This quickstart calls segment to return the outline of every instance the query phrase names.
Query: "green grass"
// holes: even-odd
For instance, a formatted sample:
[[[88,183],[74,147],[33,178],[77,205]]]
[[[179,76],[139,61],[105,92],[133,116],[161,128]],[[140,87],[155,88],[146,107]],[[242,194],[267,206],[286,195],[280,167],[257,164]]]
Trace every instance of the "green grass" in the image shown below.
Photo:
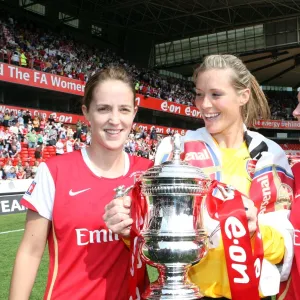
[[[26,215],[25,213],[20,213],[16,214],[2,215],[0,218],[0,232],[16,230],[24,228],[25,221]]]
[[[0,235],[0,300],[8,299],[9,288],[13,265],[17,250],[23,235],[23,231],[18,232],[14,232]],[[43,299],[43,297],[48,270],[48,254],[45,250],[45,254],[42,260],[36,280],[30,299],[35,300],[39,300]],[[25,219],[26,213],[21,213],[19,214],[15,214],[0,216],[0,232],[15,230],[24,228]]]
[[[150,282],[153,282],[157,280],[158,278],[158,272],[156,268],[149,266],[147,266],[147,269]]]

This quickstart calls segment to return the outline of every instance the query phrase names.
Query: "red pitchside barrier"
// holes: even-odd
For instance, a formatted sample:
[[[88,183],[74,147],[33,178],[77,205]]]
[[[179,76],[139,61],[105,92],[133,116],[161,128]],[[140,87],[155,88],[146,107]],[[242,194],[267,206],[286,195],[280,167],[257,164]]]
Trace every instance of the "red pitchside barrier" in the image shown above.
[[[79,95],[79,96],[83,96],[84,92],[85,82],[80,81],[61,76],[16,66],[3,63],[0,63],[0,80],[13,83],[39,88]],[[200,118],[200,113],[197,108],[153,98],[146,98],[142,95],[138,94],[136,99],[139,106],[145,108],[186,116]]]
[[[4,63],[0,63],[0,80],[7,82],[30,86],[33,87],[45,89],[82,96],[84,92],[85,82],[80,81],[57,75],[38,71]],[[142,95],[138,94],[136,99],[139,106],[144,108],[195,118],[201,118],[201,115],[197,108],[150,97],[146,98]],[[300,130],[300,122],[296,121],[265,120],[264,120],[261,120],[252,125],[256,128],[279,129]],[[64,114],[67,116],[71,116],[71,114]]]
[[[12,111],[16,113],[22,110],[26,111],[29,110],[32,116],[39,115],[45,118],[46,120],[52,113],[52,115],[56,120],[57,121],[68,124],[76,124],[78,120],[86,122],[85,116],[81,115],[73,114],[56,112],[44,110],[37,109],[33,109],[22,107],[6,105],[0,105],[0,113],[4,113],[7,109],[10,113]],[[169,127],[146,124],[142,123],[133,123],[137,126],[142,126],[146,131],[150,129],[151,129],[152,126],[156,127],[157,133],[166,135],[173,131],[177,133],[179,133],[183,135],[185,134],[186,130],[177,128],[173,128]]]

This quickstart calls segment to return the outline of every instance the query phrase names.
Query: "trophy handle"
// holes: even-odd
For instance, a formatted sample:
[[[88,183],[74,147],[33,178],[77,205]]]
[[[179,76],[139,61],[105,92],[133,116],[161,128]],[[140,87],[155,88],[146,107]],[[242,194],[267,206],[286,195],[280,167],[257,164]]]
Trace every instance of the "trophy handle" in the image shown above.
[[[125,187],[126,186],[122,185],[114,189],[115,193],[114,199],[126,196],[134,187],[134,185],[130,186],[129,187],[125,189]]]
[[[181,135],[177,133],[172,137],[173,151],[173,162],[179,163],[180,162],[181,146]]]

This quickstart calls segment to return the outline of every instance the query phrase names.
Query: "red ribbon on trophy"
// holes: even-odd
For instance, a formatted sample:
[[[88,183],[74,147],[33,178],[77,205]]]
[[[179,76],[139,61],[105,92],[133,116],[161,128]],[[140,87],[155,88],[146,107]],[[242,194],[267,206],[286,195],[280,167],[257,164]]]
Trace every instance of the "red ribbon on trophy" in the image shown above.
[[[129,291],[129,300],[134,300],[141,299],[141,294],[143,291],[142,289],[144,288],[141,284],[140,280],[144,278],[146,270],[145,265],[141,259],[139,251],[140,247],[141,240],[140,233],[144,220],[147,210],[147,204],[146,200],[141,191],[141,182],[137,180],[131,193],[132,198],[131,211],[131,215],[133,219],[133,223],[131,227],[130,236],[130,268]]]
[[[251,238],[248,228],[248,221],[246,215],[246,211],[242,199],[242,195],[238,190],[233,190],[234,194],[234,199],[223,201],[212,195],[215,188],[220,187],[226,188],[226,185],[216,181],[213,181],[206,199],[206,206],[210,217],[219,221],[223,243],[231,294],[231,299],[236,300],[244,299],[247,300],[256,300],[260,299],[259,292],[259,285],[263,256],[263,245],[259,228],[257,223],[257,229],[252,238],[254,241],[252,250]]]
[[[140,250],[142,246],[142,242],[141,231],[143,227],[144,222],[146,222],[145,217],[147,217],[148,208],[148,204],[146,199],[141,191],[141,181],[137,180],[131,194],[132,198],[131,215],[133,219],[133,223],[131,227],[130,238],[130,252],[131,256],[130,265],[129,296],[130,294],[129,300],[133,300],[142,299],[143,292],[150,293],[150,289],[145,292],[147,286],[149,286],[149,281],[140,280],[145,277],[145,268],[141,267],[142,265],[145,266],[146,258],[144,257],[142,262]],[[164,273],[164,268],[159,265],[155,265],[159,273],[158,279],[158,283],[162,285],[164,276],[162,276]],[[155,283],[151,285],[155,287]]]

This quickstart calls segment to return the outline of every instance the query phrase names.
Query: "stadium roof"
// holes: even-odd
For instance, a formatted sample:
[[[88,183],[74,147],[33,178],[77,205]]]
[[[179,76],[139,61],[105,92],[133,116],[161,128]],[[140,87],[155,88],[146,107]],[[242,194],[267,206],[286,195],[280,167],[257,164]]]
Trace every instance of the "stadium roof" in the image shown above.
[[[283,42],[279,47],[277,42],[271,45],[265,44],[263,49],[257,49],[249,51],[216,51],[222,53],[227,52],[239,54],[249,68],[259,80],[261,84],[270,85],[297,87],[300,85],[300,50],[299,46],[300,38],[300,0],[2,0],[0,3],[20,8],[29,8],[39,3],[46,7],[55,7],[63,15],[59,22],[67,24],[80,20],[86,20],[100,29],[105,28],[114,28],[121,31],[126,30],[149,34],[156,44],[217,33],[258,24],[265,24],[282,20],[291,20],[285,26],[284,38],[294,34],[293,43]],[[195,63],[201,61],[198,56],[194,62],[190,61],[186,63],[180,62],[177,64],[156,67],[179,73],[185,76],[191,76]],[[298,19],[296,28],[292,28],[293,33],[290,32],[292,21]],[[281,29],[278,25],[279,30],[273,35],[274,39],[281,34]],[[268,26],[264,26],[265,32],[270,32]]]
[[[157,42],[165,41],[219,31],[231,29],[251,24],[255,24],[300,15],[300,0],[190,0],[32,0],[31,3],[41,3],[47,5],[55,5],[61,10],[75,18],[92,20],[93,24],[106,25],[147,33],[155,35]]]
[[[275,51],[268,51],[266,50],[260,53],[256,53],[243,55],[239,55],[252,73],[257,79],[261,85],[270,86],[274,86],[291,87],[296,89],[300,87],[300,50],[299,46],[294,48],[286,49]],[[192,72],[198,64],[193,64],[179,65],[176,67],[167,68],[167,70],[187,76],[191,76]]]

